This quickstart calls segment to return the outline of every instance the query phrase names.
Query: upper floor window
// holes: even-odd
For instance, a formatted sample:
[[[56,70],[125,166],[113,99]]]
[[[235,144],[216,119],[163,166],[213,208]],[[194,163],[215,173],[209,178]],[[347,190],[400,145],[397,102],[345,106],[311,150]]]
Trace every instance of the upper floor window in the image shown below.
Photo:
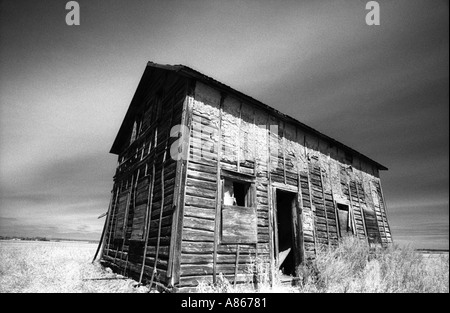
[[[249,196],[250,183],[243,182],[233,181],[229,179],[224,179],[223,192],[223,204],[226,205],[239,206],[246,207],[251,206],[250,195]]]

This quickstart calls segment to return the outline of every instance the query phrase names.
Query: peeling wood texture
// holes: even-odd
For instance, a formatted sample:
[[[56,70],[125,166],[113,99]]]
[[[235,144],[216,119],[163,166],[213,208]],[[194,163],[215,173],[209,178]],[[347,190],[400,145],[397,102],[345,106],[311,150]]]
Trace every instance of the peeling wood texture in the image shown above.
[[[222,205],[222,233],[221,242],[230,244],[257,243],[257,219],[256,208],[252,207],[246,207],[228,206]]]
[[[393,242],[378,171],[386,168],[358,152],[279,112],[245,95],[184,66],[167,66],[150,63],[146,69],[111,150],[118,155],[118,165],[114,178],[114,190],[105,228],[101,260],[116,272],[180,290],[194,287],[201,281],[214,281],[220,272],[235,283],[248,279],[248,270],[257,258],[271,266],[273,273],[280,247],[277,216],[285,211],[276,195],[291,194],[295,202],[290,207],[292,235],[291,250],[294,265],[314,259],[318,245],[336,245],[349,225],[353,234],[373,245],[386,245]],[[190,131],[182,134],[187,141],[180,146],[181,138],[170,136],[172,127],[183,124]],[[182,159],[169,158],[172,149],[181,149]],[[288,265],[277,264],[284,272]],[[225,178],[228,185],[222,188]],[[348,207],[348,212],[339,208]]]

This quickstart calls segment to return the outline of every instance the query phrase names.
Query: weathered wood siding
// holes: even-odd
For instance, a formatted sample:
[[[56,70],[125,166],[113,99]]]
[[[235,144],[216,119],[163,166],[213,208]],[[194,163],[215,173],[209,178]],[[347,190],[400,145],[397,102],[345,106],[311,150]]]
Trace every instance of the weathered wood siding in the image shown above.
[[[348,204],[352,214],[355,235],[372,243],[389,243],[391,239],[377,167],[331,145],[310,131],[290,122],[282,115],[273,113],[214,89],[197,81],[194,93],[189,96],[190,132],[190,148],[187,166],[180,251],[181,255],[178,265],[179,273],[175,280],[176,286],[180,288],[194,286],[204,279],[211,281],[220,273],[231,279],[245,280],[250,264],[257,258],[269,264],[274,257],[274,236],[273,189],[278,188],[298,191],[299,208],[297,212],[301,218],[299,245],[303,260],[314,258],[318,244],[337,245],[339,237],[336,203]],[[254,177],[256,221],[256,239],[254,243],[228,243],[223,238],[222,227],[229,224],[221,219],[234,217],[227,212],[223,213],[221,202],[221,173],[224,169]]]
[[[294,232],[294,260],[308,261],[314,258],[319,245],[337,245],[340,237],[339,217],[337,213],[338,204],[348,207],[348,214],[354,235],[373,244],[389,244],[392,240],[377,166],[347,149],[334,146],[331,140],[279,113],[269,109],[237,93],[220,91],[193,78],[189,78],[166,70],[152,69],[145,79],[145,85],[139,87],[120,132],[114,146],[116,152],[120,150],[109,213],[107,219],[102,261],[118,272],[138,279],[157,281],[180,289],[194,287],[202,280],[215,281],[219,274],[238,282],[253,279],[255,261],[274,272],[277,256],[277,190],[288,191],[297,195],[292,213]],[[222,203],[222,196],[224,179],[244,181],[247,192],[245,208]],[[188,141],[182,152],[185,158],[174,160],[169,154],[178,138],[170,136],[171,127],[182,124],[188,128]],[[130,125],[130,117],[134,118],[134,124]]]
[[[145,90],[146,94],[142,95],[139,106],[135,109],[136,122],[134,129],[130,129],[128,141],[124,145],[119,156],[119,162],[114,179],[113,197],[102,260],[116,271],[123,274],[148,281],[154,272],[154,281],[167,283],[168,273],[172,223],[174,209],[174,194],[179,192],[175,187],[177,162],[170,157],[170,147],[176,139],[169,136],[172,127],[181,123],[184,103],[187,91],[187,80],[173,74],[168,75],[163,71],[155,70],[152,78]]]

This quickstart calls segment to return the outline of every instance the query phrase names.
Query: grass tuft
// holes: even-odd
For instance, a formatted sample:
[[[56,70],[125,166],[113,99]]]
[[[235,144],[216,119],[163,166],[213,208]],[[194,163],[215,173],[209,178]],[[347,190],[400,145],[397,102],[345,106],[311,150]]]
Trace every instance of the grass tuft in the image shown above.
[[[298,277],[296,286],[286,286],[281,283],[281,272],[274,273],[274,281],[270,285],[270,271],[266,263],[258,260],[249,268],[255,268],[257,285],[254,280],[234,286],[222,275],[216,284],[202,282],[197,289],[198,292],[290,292],[313,293],[449,293],[449,254],[443,255],[426,256],[408,247],[404,248],[394,245],[384,248],[370,248],[364,241],[351,237],[343,239],[337,247],[322,246],[318,249],[316,259],[298,267],[297,271]]]
[[[341,241],[338,247],[330,248],[326,246],[318,249],[316,259],[298,267],[297,286],[283,285],[280,272],[275,272],[272,284],[270,266],[265,260],[257,259],[247,269],[245,273],[240,273],[241,282],[235,285],[220,273],[215,284],[202,281],[195,291],[208,293],[253,292],[352,293],[449,293],[449,254],[437,255],[427,255],[419,253],[410,248],[401,248],[393,244],[385,249],[370,249],[365,242],[351,237]],[[0,241],[0,292],[68,292],[72,293],[79,292],[149,292],[147,287],[138,285],[135,281],[115,274],[96,263],[92,264],[91,260],[97,245],[85,243],[43,242],[24,242]]]

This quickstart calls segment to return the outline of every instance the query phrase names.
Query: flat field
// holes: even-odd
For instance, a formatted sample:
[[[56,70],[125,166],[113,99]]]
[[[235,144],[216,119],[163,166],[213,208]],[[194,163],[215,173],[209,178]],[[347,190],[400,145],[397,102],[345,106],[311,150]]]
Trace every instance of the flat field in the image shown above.
[[[97,263],[91,263],[98,244],[79,242],[56,242],[34,241],[0,241],[0,292],[5,293],[94,293],[142,292],[149,291],[144,287],[136,288],[136,282],[114,274],[104,269]]]
[[[308,266],[301,266],[299,270],[301,283],[297,286],[286,286],[279,283],[276,275],[274,284],[263,283],[257,291],[264,292],[343,293],[422,293],[449,292],[449,253],[436,253],[431,251],[419,253],[411,249],[400,248],[395,246],[373,253],[359,239],[346,239],[335,249],[319,249],[316,261]],[[95,263],[91,262],[98,244],[79,242],[4,241],[0,241],[0,293],[122,293],[149,292],[146,286],[138,287],[136,281],[117,275]],[[253,284],[245,284],[234,287],[226,279],[215,285],[201,284],[196,292],[255,292]],[[268,282],[267,273],[263,273],[262,281]]]

